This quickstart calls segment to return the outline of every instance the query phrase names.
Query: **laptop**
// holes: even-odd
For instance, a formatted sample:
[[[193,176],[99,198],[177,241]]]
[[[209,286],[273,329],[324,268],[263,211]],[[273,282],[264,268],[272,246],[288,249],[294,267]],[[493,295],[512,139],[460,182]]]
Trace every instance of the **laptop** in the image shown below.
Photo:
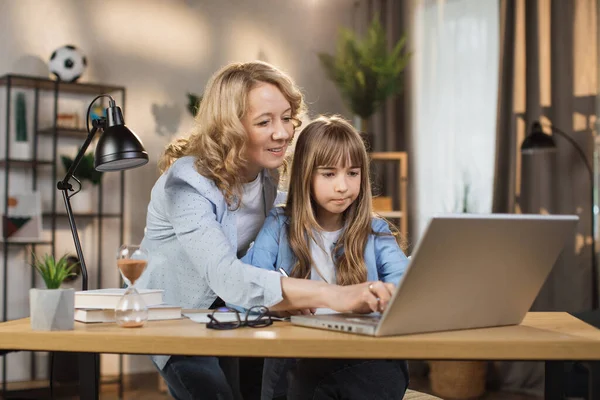
[[[573,237],[578,217],[573,215],[472,214],[450,214],[432,217],[413,253],[408,266],[384,314],[374,313],[365,315],[341,313],[291,317],[291,322],[296,325],[373,336],[385,336],[521,324],[568,239]]]

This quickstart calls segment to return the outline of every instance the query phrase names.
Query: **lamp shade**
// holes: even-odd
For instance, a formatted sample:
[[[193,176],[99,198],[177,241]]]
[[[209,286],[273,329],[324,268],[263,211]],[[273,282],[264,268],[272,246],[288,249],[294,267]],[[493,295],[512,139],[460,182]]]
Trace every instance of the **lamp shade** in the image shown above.
[[[531,132],[526,137],[523,142],[521,146],[521,152],[525,154],[535,153],[543,151],[556,151],[556,145],[553,137],[543,132],[542,128],[539,122],[533,122]]]
[[[148,163],[148,155],[137,135],[124,125],[122,113],[120,107],[113,106],[107,108],[107,122],[106,127],[98,142],[95,152],[95,169],[99,171],[116,171],[139,167]]]

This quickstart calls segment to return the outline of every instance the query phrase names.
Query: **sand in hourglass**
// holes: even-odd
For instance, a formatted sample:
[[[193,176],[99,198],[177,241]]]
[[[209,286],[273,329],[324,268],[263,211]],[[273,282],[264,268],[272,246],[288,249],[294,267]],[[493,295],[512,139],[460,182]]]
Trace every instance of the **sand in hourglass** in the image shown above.
[[[141,275],[146,268],[147,264],[147,260],[133,259],[117,259],[117,265],[124,277],[130,281],[132,286],[126,292],[125,296],[127,296],[128,291],[133,289],[135,294],[133,286],[137,280]],[[131,320],[120,322],[120,326],[128,328],[140,327],[144,325],[145,320],[141,321]],[[120,311],[117,309],[116,309],[117,316]]]
[[[147,260],[131,259],[120,259],[116,261],[118,267],[122,273],[131,283],[133,285],[145,270],[147,265]]]

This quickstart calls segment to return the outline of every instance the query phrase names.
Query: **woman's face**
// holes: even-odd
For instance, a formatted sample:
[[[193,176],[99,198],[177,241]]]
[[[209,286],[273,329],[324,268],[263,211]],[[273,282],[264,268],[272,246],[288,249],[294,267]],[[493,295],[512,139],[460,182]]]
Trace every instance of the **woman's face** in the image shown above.
[[[248,135],[248,141],[245,155],[248,163],[245,172],[246,181],[252,181],[263,168],[272,169],[280,167],[283,163],[288,144],[294,132],[294,123],[290,104],[278,88],[274,85],[266,83],[261,83],[250,91],[248,95],[248,109],[241,121]]]

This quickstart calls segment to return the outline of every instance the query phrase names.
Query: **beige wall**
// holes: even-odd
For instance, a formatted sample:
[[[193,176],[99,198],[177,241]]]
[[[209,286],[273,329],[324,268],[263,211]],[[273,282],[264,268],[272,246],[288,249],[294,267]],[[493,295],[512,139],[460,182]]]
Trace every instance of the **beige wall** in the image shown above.
[[[187,91],[201,92],[209,76],[221,66],[229,62],[261,59],[275,64],[288,72],[304,90],[312,116],[319,113],[347,113],[335,88],[326,78],[318,62],[316,51],[334,51],[337,28],[341,25],[352,27],[355,11],[354,1],[345,0],[84,0],[0,0],[0,74],[21,73],[47,76],[47,68],[44,64],[54,49],[65,44],[77,45],[88,57],[88,68],[80,82],[103,82],[127,87],[126,122],[142,139],[152,159],[148,166],[127,172],[126,209],[126,239],[138,243],[143,235],[147,205],[151,188],[157,177],[156,163],[163,146],[175,135],[184,134],[194,122],[185,109]],[[116,285],[118,277],[112,259],[116,244],[109,240],[103,250],[104,286]],[[28,379],[27,357],[11,356],[10,380]],[[92,234],[83,236],[83,245],[90,249],[96,241]],[[26,308],[26,292],[13,291],[11,296],[22,296],[17,303]],[[153,108],[162,110],[159,122],[168,133],[157,128]],[[66,247],[70,245],[68,226],[62,226]],[[106,177],[107,188],[116,183],[114,177]],[[10,312],[13,318],[28,311],[23,309]],[[23,362],[22,368],[17,368],[17,359]],[[114,369],[105,366],[104,372],[109,373]]]

